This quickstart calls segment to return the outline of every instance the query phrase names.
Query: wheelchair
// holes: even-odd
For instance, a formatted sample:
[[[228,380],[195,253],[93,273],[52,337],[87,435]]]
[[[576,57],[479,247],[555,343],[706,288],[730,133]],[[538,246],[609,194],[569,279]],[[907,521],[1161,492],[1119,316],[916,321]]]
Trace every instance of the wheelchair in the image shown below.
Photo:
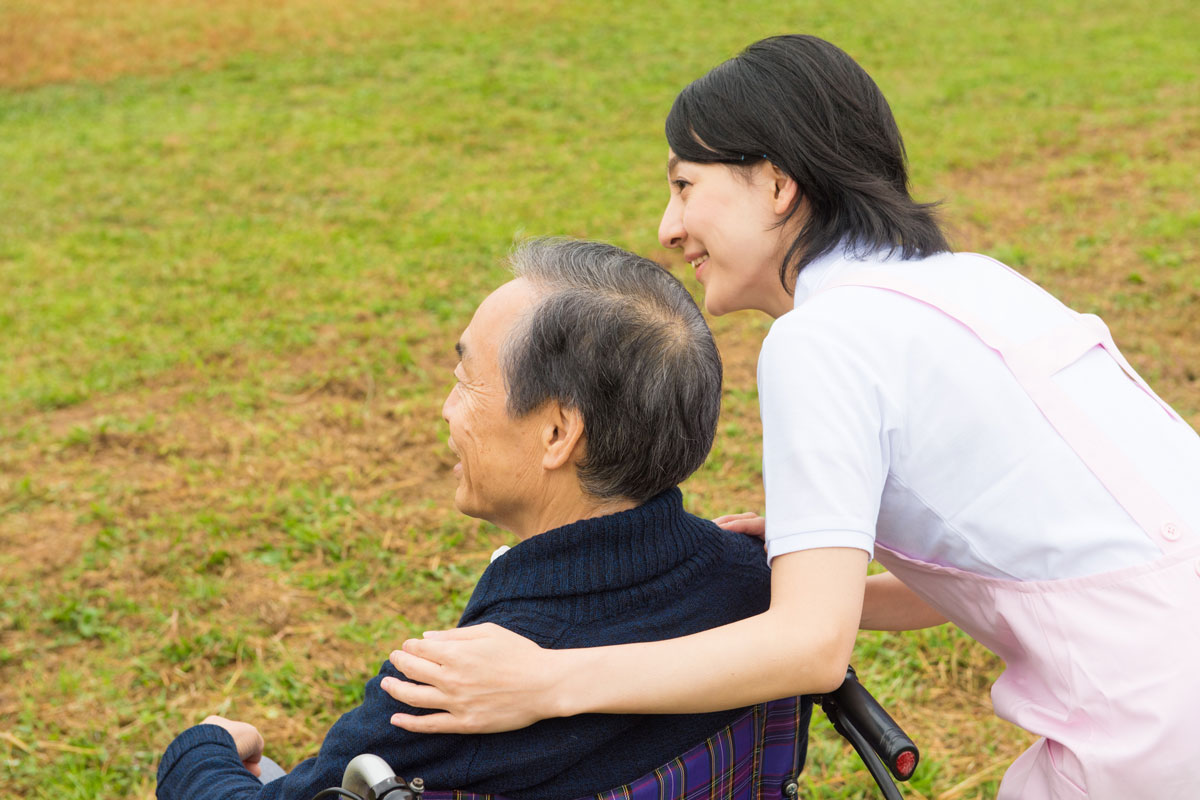
[[[705,787],[720,787],[720,797],[777,797],[788,800],[799,797],[803,756],[797,744],[806,740],[809,718],[799,697],[758,705],[740,719],[665,767],[628,785],[597,795],[598,800],[639,800],[643,797],[695,798],[705,796]],[[810,698],[825,712],[837,732],[850,742],[887,800],[903,800],[895,781],[907,781],[914,773],[920,758],[916,745],[859,681],[852,666],[836,691]],[[505,800],[498,796],[452,791],[428,791],[419,776],[406,781],[397,775],[381,757],[363,753],[352,760],[344,773],[342,786],[322,790],[312,800],[342,797],[352,800]],[[688,768],[700,776],[700,788],[687,785]],[[712,774],[724,771],[725,775],[713,781]]]

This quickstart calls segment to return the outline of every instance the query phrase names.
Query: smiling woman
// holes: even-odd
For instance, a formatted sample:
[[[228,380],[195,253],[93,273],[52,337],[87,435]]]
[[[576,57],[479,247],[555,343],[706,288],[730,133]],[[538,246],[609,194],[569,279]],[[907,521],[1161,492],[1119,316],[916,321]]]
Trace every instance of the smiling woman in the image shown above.
[[[982,255],[950,252],[930,208],[910,198],[902,141],[888,105],[872,80],[845,52],[814,36],[784,36],[760,41],[683,90],[667,118],[671,195],[658,232],[664,246],[681,249],[695,269],[712,313],[754,308],[776,318],[758,359],[766,519],[738,514],[721,520],[728,529],[765,536],[773,568],[770,610],[725,627],[670,641],[576,651],[542,651],[494,627],[408,641],[392,662],[426,687],[398,687],[395,697],[448,713],[395,718],[410,730],[498,730],[550,716],[584,712],[694,712],[831,689],[842,679],[857,628],[908,630],[950,619],[1003,659],[1008,668],[991,693],[997,713],[1042,738],[1008,769],[999,798],[1190,798],[1200,780],[1191,736],[1200,688],[1191,675],[1200,646],[1200,438],[1131,368],[1098,318],[1074,312],[1017,273]],[[873,555],[890,570],[867,580],[866,563]]]
[[[672,194],[659,228],[659,240],[668,248],[682,248],[704,290],[705,309],[715,315],[756,307],[778,317],[792,305],[787,288],[772,274],[753,269],[751,265],[765,262],[778,263],[800,226],[800,218],[780,226],[777,220],[802,199],[797,195],[794,184],[775,164],[760,160],[743,169],[731,169],[722,164],[682,161],[672,150],[667,171]]]
[[[736,225],[741,217],[749,217],[735,244],[744,247],[756,240],[774,240],[767,231],[778,231],[785,244],[782,251],[767,254],[786,293],[801,268],[848,241],[866,250],[895,248],[906,259],[950,250],[929,206],[911,199],[903,142],[887,102],[873,80],[843,51],[814,37],[777,37],[761,41],[686,87],[676,98],[666,120],[666,136],[671,149],[668,171],[673,191],[658,234],[665,247],[683,247],[689,262],[704,255],[702,234],[713,226]],[[711,177],[708,165],[724,166],[715,172],[735,175],[767,195],[746,207],[736,204],[715,210],[686,226],[682,217],[689,204],[674,202],[692,182],[678,170],[696,169]],[[736,200],[738,194],[725,184],[710,190],[716,202]],[[729,258],[756,263],[755,252],[731,251]],[[694,242],[683,241],[690,231]]]

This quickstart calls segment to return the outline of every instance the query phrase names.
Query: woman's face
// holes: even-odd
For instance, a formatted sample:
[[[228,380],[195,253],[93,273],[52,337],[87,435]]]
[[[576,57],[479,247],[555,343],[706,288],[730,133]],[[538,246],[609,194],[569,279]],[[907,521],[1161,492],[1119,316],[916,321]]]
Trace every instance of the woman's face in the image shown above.
[[[668,166],[670,198],[659,227],[659,240],[664,247],[681,250],[705,289],[704,304],[710,314],[719,315],[742,309],[758,309],[776,318],[792,308],[793,299],[780,283],[778,269],[794,236],[795,220],[785,226],[777,225],[795,197],[795,183],[765,159],[746,171],[723,164],[703,164],[681,160],[670,151]]]

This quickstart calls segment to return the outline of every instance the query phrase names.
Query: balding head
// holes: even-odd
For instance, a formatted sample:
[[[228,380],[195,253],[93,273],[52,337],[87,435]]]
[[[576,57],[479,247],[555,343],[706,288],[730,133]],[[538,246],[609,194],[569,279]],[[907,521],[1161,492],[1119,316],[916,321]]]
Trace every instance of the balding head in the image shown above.
[[[681,482],[703,463],[713,442],[720,406],[722,366],[713,338],[697,306],[682,284],[657,264],[616,247],[600,243],[559,239],[538,239],[521,244],[511,257],[514,274],[532,284],[538,299],[504,345],[501,358],[511,415],[519,418],[552,400],[579,411],[584,419],[586,456],[579,466],[579,483],[594,497],[644,501]]]

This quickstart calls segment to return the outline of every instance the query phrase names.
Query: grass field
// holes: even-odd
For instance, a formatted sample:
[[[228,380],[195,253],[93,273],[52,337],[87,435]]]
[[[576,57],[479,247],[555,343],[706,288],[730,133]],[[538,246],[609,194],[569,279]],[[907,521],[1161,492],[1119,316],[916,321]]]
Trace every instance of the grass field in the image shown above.
[[[1191,1],[1026,3],[878,2],[609,3],[278,0],[270,2],[16,0],[0,5],[0,768],[9,795],[48,798],[151,797],[156,759],[176,732],[214,711],[259,724],[274,758],[288,765],[310,754],[391,648],[415,631],[453,624],[501,531],[455,514],[440,405],[451,382],[453,343],[477,302],[503,279],[502,257],[517,236],[558,233],[613,241],[679,268],[654,240],[665,193],[662,120],[677,89],[753,39],[801,30],[834,40],[862,62],[887,92],[905,134],[919,198],[940,199],[957,248],[996,254],[1080,309],[1103,314],[1132,363],[1195,425],[1200,422],[1200,209],[1200,11]],[[862,637],[855,660],[862,676],[923,746],[924,762],[906,797],[992,798],[1000,774],[1028,737],[991,717],[987,689],[1000,665],[953,629]],[[708,465],[684,486],[691,508],[703,514],[762,508],[753,363],[767,320],[746,314],[715,320],[728,374],[720,436]],[[815,729],[805,790],[812,799],[874,796],[843,742],[824,726]]]

